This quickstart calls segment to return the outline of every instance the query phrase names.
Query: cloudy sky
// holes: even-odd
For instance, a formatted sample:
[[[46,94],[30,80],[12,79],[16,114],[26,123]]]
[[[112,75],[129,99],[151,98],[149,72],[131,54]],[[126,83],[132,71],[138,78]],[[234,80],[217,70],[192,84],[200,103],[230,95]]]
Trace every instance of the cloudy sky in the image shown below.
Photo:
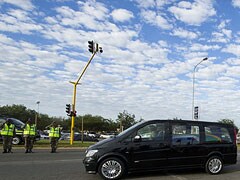
[[[149,119],[162,119],[173,118],[192,119],[193,81],[193,68],[204,58],[208,56],[208,60],[197,66],[195,76],[195,105],[199,106],[200,120],[215,121],[225,118],[234,120],[236,124],[240,126],[240,25],[240,0],[190,0],[186,1],[178,0],[59,0],[0,0],[0,106],[16,104],[22,104],[31,109],[37,110],[36,102],[40,100],[39,111],[50,116],[60,116],[67,117],[65,111],[65,105],[72,102],[73,85],[68,81],[76,81],[91,55],[88,49],[88,41],[93,40],[103,47],[103,53],[95,56],[77,88],[77,100],[76,109],[79,114],[86,114],[99,115],[107,118],[116,119],[119,112],[126,110],[138,118]]]

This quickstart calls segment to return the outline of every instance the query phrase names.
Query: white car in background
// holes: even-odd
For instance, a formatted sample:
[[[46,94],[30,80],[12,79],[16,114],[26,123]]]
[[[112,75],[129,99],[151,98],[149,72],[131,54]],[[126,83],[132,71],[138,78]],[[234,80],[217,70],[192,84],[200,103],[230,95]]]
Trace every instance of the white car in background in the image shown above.
[[[115,136],[115,134],[111,133],[104,133],[106,134],[102,134],[101,133],[100,138],[105,139],[110,138]]]
[[[238,144],[240,144],[240,134],[237,134],[237,139],[236,137],[237,143]]]
[[[100,136],[101,135],[95,132],[89,132],[85,134],[87,135],[94,138],[99,138]]]

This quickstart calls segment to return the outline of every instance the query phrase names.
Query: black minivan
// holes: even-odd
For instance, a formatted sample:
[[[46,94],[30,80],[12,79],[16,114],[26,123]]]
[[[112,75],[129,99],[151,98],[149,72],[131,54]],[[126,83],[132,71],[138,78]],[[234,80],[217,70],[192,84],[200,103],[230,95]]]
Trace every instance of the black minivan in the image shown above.
[[[151,171],[164,169],[195,168],[205,168],[206,171],[211,174],[216,174],[220,173],[224,165],[236,164],[237,158],[236,132],[234,126],[227,124],[199,121],[173,120],[151,120],[138,123],[114,137],[103,140],[88,148],[83,162],[88,173],[98,173],[105,179],[120,179],[125,173],[140,171]]]

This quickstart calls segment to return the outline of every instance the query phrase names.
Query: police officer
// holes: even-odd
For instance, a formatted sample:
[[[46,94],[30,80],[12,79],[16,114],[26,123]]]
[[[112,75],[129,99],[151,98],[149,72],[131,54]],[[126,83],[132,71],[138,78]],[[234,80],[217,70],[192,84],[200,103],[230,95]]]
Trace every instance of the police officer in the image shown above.
[[[58,142],[59,139],[61,134],[61,130],[60,127],[57,126],[55,121],[53,121],[52,124],[51,124],[45,128],[49,128],[50,130],[49,136],[50,138],[51,149],[51,153],[56,153],[57,146]]]
[[[32,123],[31,119],[29,118],[25,125],[24,127],[23,125],[24,131],[23,135],[24,133],[25,145],[25,153],[33,153],[32,151],[35,138],[36,132],[36,125]]]
[[[15,125],[11,123],[9,119],[7,119],[5,123],[1,125],[1,133],[3,140],[3,153],[12,153],[12,143],[13,137],[15,134]]]

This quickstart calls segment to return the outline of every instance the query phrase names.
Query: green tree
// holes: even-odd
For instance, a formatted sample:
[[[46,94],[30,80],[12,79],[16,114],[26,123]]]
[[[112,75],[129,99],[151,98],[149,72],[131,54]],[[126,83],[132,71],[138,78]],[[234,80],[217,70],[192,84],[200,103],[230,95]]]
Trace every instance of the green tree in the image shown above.
[[[0,107],[0,115],[2,116],[11,117],[19,119],[24,122],[26,122],[28,118],[35,119],[35,117],[36,111],[28,109],[23,105],[16,105],[14,104],[10,106],[8,105]]]
[[[124,109],[123,113],[119,113],[118,118],[116,121],[111,119],[107,119],[103,117],[99,116],[94,116],[90,114],[88,114],[81,116],[77,116],[75,120],[75,123],[76,131],[81,131],[82,127],[82,118],[84,122],[84,130],[87,131],[93,131],[97,132],[106,131],[117,131],[121,122],[123,127],[125,129],[131,126],[136,123],[135,116],[134,114],[130,114],[126,111]],[[18,105],[14,104],[12,105],[0,106],[0,116],[12,117],[20,120],[24,122],[25,122],[30,118],[34,121],[37,113],[35,110],[33,110],[29,109],[23,105]],[[66,119],[65,119],[61,117],[50,117],[46,114],[42,114],[40,113],[38,117],[37,128],[40,130],[44,130],[46,126],[50,124],[55,120],[58,124],[62,126],[64,131],[70,131],[71,125],[71,116]]]
[[[117,121],[120,126],[120,130],[122,129],[126,129],[130,127],[136,123],[137,121],[135,119],[135,115],[133,114],[128,113],[125,109],[122,113],[119,113],[117,120]]]
[[[239,129],[236,125],[235,126],[234,120],[228,119],[222,119],[218,121],[218,122],[226,124],[230,124],[234,126],[236,129],[238,133]]]
[[[83,121],[83,127],[84,131],[93,131],[97,132],[106,131],[116,131],[117,128],[116,123],[115,124],[112,120],[106,119],[100,116],[92,116],[91,114],[87,114],[83,116],[77,116],[76,119],[76,123],[75,123],[77,130],[78,128],[80,132],[82,128],[82,119]]]
[[[37,113],[35,110],[28,109],[23,105],[17,105],[13,104],[12,106],[8,105],[0,107],[0,115],[3,116],[14,118],[21,120],[22,122],[26,122],[30,117],[34,121]],[[60,125],[61,123],[61,118],[54,117],[50,117],[46,114],[40,114],[38,118],[37,128],[41,130],[46,129],[44,128],[52,122],[53,121],[57,121]]]

